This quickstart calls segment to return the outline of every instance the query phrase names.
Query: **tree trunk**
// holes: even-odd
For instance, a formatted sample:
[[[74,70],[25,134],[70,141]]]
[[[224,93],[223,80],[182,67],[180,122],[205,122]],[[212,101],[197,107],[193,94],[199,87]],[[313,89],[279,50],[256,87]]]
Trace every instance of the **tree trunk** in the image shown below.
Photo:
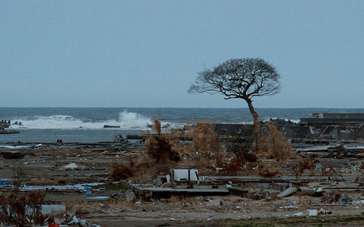
[[[259,116],[254,107],[251,99],[247,99],[246,101],[248,105],[249,109],[250,112],[253,118],[253,129],[255,144],[255,151],[257,151],[259,150],[259,146],[260,130],[260,125]]]

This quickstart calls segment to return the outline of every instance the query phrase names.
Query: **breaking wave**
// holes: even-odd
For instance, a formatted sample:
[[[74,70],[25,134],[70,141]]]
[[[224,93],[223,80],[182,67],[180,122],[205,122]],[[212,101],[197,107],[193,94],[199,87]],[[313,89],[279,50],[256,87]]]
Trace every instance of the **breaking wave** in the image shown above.
[[[105,125],[112,126],[116,126],[123,130],[147,130],[152,123],[152,119],[142,115],[138,113],[124,111],[119,113],[119,118],[114,120],[94,121],[87,121],[76,118],[72,116],[66,115],[37,116],[30,118],[21,118],[12,120],[12,128],[40,129],[76,129],[80,128],[87,129],[102,129]],[[14,122],[21,122],[21,125],[15,125]],[[168,122],[162,122],[162,125],[168,125]]]

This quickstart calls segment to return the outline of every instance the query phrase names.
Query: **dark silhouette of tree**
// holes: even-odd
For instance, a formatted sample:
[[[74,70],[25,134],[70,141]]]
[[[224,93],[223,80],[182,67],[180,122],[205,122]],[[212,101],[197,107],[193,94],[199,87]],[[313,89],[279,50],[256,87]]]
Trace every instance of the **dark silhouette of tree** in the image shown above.
[[[256,141],[256,149],[258,149],[258,140],[260,133],[260,125],[259,116],[253,105],[253,98],[259,96],[264,96],[273,95],[279,92],[280,85],[279,80],[280,77],[275,68],[264,60],[259,58],[244,58],[242,59],[231,59],[226,61],[212,69],[206,70],[200,73],[194,84],[191,85],[189,92],[198,93],[205,93],[212,94],[219,93],[223,95],[225,99],[240,99],[245,100],[249,108],[249,110],[253,118],[254,126],[254,134]]]

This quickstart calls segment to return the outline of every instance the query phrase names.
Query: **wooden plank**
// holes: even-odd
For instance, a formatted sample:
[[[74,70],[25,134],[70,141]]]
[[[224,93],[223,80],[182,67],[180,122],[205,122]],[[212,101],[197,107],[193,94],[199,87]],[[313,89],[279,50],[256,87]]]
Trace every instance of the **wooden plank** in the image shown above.
[[[238,182],[243,183],[261,183],[282,182],[311,182],[316,181],[320,182],[325,181],[330,181],[334,178],[329,176],[298,176],[300,177],[292,176],[284,176],[274,177],[268,178],[270,177],[252,176],[201,176],[200,178],[200,182],[226,182],[231,181],[234,183]],[[341,178],[335,178],[334,177],[335,181],[345,181],[345,178],[339,177]]]

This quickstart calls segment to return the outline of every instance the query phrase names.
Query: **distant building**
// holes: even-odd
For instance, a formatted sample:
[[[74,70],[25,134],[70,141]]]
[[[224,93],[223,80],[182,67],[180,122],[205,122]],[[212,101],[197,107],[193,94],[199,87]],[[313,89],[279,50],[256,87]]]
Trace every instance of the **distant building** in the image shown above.
[[[302,118],[300,122],[302,123],[300,124],[313,125],[357,125],[364,124],[364,113],[314,113],[313,112],[312,117],[306,118]]]

